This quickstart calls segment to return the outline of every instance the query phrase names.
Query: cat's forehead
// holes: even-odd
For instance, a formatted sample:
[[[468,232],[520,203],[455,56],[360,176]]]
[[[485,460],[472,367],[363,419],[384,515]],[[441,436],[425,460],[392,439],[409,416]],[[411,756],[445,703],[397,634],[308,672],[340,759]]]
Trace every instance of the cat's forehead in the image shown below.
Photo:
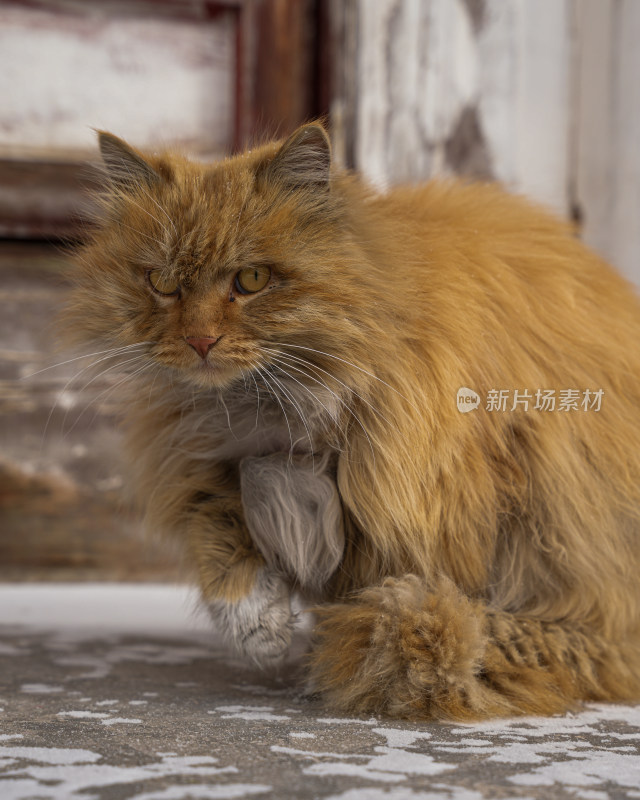
[[[215,163],[202,168],[200,185],[202,190],[214,204],[227,208],[243,205],[254,190],[255,182],[255,173],[247,164],[237,159],[231,159],[226,161]]]
[[[231,161],[214,164],[191,164],[189,169],[176,174],[170,190],[170,194],[178,221],[188,225],[215,219],[223,221],[245,206],[254,192],[255,176],[249,169]]]
[[[273,146],[269,145],[211,164],[182,160],[174,163],[170,182],[158,187],[160,194],[152,199],[147,195],[149,203],[156,201],[170,219],[160,218],[165,230],[162,240],[168,243],[163,260],[167,267],[183,282],[195,282],[204,277],[214,279],[217,273],[224,273],[269,257],[265,250],[277,243],[283,233],[283,220],[280,219],[275,235],[270,219],[274,210],[273,197],[266,196],[259,182],[259,169],[272,154]],[[149,207],[149,212],[158,218],[158,207]]]
[[[221,267],[240,258],[250,243],[251,233],[247,228],[246,219],[253,212],[254,178],[249,169],[232,162],[223,162],[215,165],[203,165],[178,178],[172,196],[172,218],[175,228],[171,252],[174,268],[184,275],[195,276],[206,266],[208,273],[215,264]]]
[[[267,145],[254,150],[250,150],[213,163],[195,165],[195,172],[196,178],[201,184],[202,189],[216,202],[231,207],[244,205],[255,192],[258,172],[262,164],[273,155],[273,145]]]

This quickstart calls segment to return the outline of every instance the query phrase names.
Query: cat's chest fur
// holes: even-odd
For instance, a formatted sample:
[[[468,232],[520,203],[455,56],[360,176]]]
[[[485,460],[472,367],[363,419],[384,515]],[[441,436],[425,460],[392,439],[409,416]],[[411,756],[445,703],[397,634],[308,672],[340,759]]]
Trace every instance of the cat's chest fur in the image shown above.
[[[338,414],[337,403],[331,395],[320,397],[315,391],[312,403],[299,389],[288,387],[286,397],[236,389],[214,395],[206,405],[197,412],[205,417],[205,424],[215,442],[215,457],[219,460],[238,462],[247,457],[269,456],[277,453],[296,455],[314,454],[318,455],[329,449],[330,430],[337,424]]]

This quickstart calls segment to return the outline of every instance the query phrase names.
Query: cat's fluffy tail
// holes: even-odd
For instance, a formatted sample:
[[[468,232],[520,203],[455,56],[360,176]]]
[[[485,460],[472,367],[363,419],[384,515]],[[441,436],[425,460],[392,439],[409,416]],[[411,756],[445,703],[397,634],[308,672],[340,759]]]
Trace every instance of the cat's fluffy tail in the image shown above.
[[[380,586],[362,591],[352,602],[328,605],[320,609],[311,659],[311,688],[322,693],[339,709],[352,712],[385,714],[412,719],[469,720],[498,715],[547,714],[562,711],[582,700],[620,700],[640,697],[640,649],[635,642],[613,643],[572,624],[552,623],[494,610],[480,602],[469,600],[448,580],[442,579],[430,587],[414,575],[398,579],[388,579]]]

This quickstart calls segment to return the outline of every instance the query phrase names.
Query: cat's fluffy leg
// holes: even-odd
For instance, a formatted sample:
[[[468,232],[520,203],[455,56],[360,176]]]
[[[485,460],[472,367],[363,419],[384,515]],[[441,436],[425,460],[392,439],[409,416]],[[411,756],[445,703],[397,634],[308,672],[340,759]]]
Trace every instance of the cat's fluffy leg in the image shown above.
[[[329,701],[342,712],[381,713],[412,719],[477,719],[498,715],[561,712],[581,700],[617,700],[636,696],[640,685],[639,653],[622,652],[619,646],[570,625],[555,624],[496,611],[463,596],[450,581],[440,580],[430,589],[415,576],[386,580],[382,586],[365,590],[353,602],[329,605],[320,610],[311,665],[311,689],[323,692]]]
[[[330,468],[330,452],[320,456],[296,455],[280,453],[261,457],[244,458],[240,465],[240,476],[244,517],[254,543],[270,566],[291,576],[304,590],[321,591],[340,563],[345,545],[342,510],[338,490]]]
[[[283,577],[268,566],[253,545],[243,519],[239,495],[224,494],[200,502],[197,511],[192,512],[189,527],[189,541],[192,554],[198,568],[202,598],[218,630],[235,649],[261,667],[273,666],[283,660],[290,646],[295,617],[291,609],[289,588]]]

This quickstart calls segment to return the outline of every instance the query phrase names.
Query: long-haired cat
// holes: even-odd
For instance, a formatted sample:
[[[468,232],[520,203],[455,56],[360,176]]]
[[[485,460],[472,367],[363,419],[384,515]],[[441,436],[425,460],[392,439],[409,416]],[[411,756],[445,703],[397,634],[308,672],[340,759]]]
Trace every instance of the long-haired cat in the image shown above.
[[[581,700],[640,699],[640,304],[630,285],[578,240],[568,225],[493,185],[436,182],[377,193],[354,175],[332,166],[327,135],[319,124],[308,124],[286,139],[207,166],[170,154],[141,154],[108,132],[98,137],[109,180],[102,220],[78,255],[76,286],[66,317],[76,342],[118,355],[134,374],[122,399],[135,494],[146,509],[147,524],[180,538],[197,572],[204,603],[234,646],[262,666],[277,663],[288,650],[293,624],[289,595],[295,589],[319,605],[310,660],[310,684],[338,709],[420,719],[471,719],[495,715],[560,712]]]

